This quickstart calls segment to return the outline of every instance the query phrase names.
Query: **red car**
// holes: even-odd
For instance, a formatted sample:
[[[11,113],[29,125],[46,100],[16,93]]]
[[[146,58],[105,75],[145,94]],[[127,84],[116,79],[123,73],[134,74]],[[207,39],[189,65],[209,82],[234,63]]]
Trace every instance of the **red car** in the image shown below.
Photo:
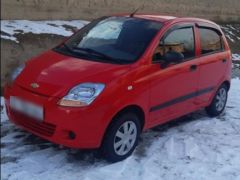
[[[224,110],[230,85],[231,71],[231,53],[225,37],[220,27],[211,21],[195,18],[182,18],[154,15],[116,15],[95,20],[81,29],[68,39],[55,48],[46,52],[41,55],[30,60],[15,70],[12,75],[12,81],[6,85],[4,93],[8,116],[12,122],[16,124],[38,136],[58,144],[73,148],[99,148],[106,159],[113,162],[122,160],[131,155],[136,146],[141,132],[145,130],[197,110],[204,108],[210,116],[217,116]]]

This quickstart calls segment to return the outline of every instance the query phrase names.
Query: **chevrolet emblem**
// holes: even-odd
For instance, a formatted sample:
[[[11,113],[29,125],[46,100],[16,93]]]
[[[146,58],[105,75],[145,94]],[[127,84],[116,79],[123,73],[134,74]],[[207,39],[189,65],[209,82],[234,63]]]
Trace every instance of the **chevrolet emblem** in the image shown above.
[[[35,83],[31,83],[31,87],[34,88],[38,88],[39,86],[39,84]]]

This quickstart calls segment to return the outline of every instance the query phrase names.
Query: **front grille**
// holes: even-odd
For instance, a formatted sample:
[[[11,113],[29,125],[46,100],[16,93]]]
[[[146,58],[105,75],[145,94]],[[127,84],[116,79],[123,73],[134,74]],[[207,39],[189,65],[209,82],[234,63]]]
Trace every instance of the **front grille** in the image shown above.
[[[14,111],[11,110],[11,113],[14,118],[14,122],[15,122],[19,125],[25,127],[25,128],[37,133],[41,135],[47,136],[49,137],[53,135],[55,131],[56,127],[55,125],[48,123],[44,122],[40,122],[21,113]]]

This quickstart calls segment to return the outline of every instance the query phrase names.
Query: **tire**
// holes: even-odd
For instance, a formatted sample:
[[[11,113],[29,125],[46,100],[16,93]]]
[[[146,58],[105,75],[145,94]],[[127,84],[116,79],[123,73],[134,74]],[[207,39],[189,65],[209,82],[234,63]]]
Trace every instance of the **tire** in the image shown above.
[[[140,120],[136,114],[129,112],[128,112],[116,117],[113,121],[113,123],[111,123],[104,137],[103,142],[101,148],[101,153],[107,161],[111,162],[115,162],[123,160],[130,156],[134,150],[137,145],[139,138],[141,130]]]
[[[219,115],[224,111],[226,104],[228,96],[228,88],[226,84],[222,84],[218,90],[217,91],[211,103],[208,107],[205,108],[208,115],[212,117],[218,116]]]

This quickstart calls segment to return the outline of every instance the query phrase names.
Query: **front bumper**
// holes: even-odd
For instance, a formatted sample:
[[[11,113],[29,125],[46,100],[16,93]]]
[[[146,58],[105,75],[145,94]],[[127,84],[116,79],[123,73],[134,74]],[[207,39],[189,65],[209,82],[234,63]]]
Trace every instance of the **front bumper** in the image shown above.
[[[17,125],[30,132],[40,137],[48,140],[52,142],[73,148],[98,148],[101,144],[102,139],[104,135],[105,130],[107,126],[109,118],[105,112],[107,111],[108,107],[104,106],[79,108],[63,107],[56,105],[60,98],[54,97],[50,97],[34,93],[30,91],[13,84],[12,86],[6,86],[4,91],[4,95],[7,112],[10,120]],[[38,104],[44,107],[44,120],[41,122],[14,111],[9,107],[10,96],[17,96],[28,101]]]

